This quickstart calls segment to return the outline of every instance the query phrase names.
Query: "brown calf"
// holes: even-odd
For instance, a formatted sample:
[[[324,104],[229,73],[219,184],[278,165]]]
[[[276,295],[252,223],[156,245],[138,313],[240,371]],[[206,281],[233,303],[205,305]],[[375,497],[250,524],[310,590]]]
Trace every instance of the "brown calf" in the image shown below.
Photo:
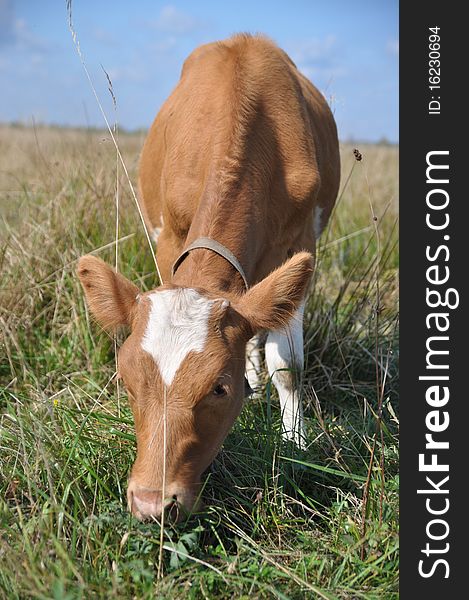
[[[157,240],[157,257],[164,284],[151,292],[141,294],[137,287],[98,259],[87,255],[80,260],[78,271],[91,312],[104,327],[129,326],[131,333],[118,353],[119,372],[127,388],[135,420],[137,452],[128,487],[129,507],[138,518],[158,517],[164,508],[178,505],[189,511],[195,507],[202,474],[212,461],[240,411],[245,393],[245,352],[248,341],[254,349],[254,366],[258,368],[258,348],[252,337],[267,331],[266,363],[280,397],[285,437],[304,445],[303,420],[295,373],[303,364],[302,318],[305,294],[313,268],[316,240],[328,219],[337,195],[340,169],[336,124],[324,98],[275,44],[261,36],[237,35],[227,40],[205,45],[195,50],[184,63],[180,81],[160,111],[149,132],[141,155],[139,178],[140,199],[147,226]],[[249,378],[255,383],[256,369],[248,370]],[[166,431],[166,455],[162,446]]]

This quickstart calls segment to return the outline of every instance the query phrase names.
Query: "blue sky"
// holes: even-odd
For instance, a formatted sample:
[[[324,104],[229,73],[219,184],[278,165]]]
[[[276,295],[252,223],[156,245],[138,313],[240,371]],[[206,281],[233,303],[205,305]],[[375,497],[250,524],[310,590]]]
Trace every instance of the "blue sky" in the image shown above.
[[[129,129],[148,127],[161,104],[177,82],[184,59],[199,44],[223,38],[238,31],[261,32],[270,36],[288,53],[298,66],[329,99],[337,120],[340,138],[375,141],[384,137],[393,142],[398,141],[398,0],[244,0],[234,1],[196,0],[73,0],[72,5],[73,22],[85,60],[105,109],[113,122],[115,115],[102,66],[111,77],[117,104],[117,117],[120,125]],[[65,0],[0,0],[0,121],[40,122],[79,126],[104,124],[74,48],[68,26]]]

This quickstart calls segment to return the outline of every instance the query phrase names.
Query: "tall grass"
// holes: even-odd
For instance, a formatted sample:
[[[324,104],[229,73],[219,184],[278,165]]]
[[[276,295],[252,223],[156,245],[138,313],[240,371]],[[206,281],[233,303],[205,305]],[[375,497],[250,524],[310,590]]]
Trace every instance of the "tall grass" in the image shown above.
[[[248,402],[206,477],[204,495],[209,508],[179,526],[165,526],[162,577],[157,579],[160,536],[158,524],[140,524],[126,512],[125,483],[136,452],[132,416],[124,395],[111,378],[115,369],[113,340],[90,321],[74,271],[78,257],[90,251],[114,263],[116,151],[104,132],[0,126],[0,271],[1,275],[0,436],[0,597],[15,598],[397,598],[398,498],[397,443],[397,148],[360,145],[364,160],[356,162],[350,145],[342,146],[343,191],[329,228],[321,240],[312,295],[307,308],[305,327],[306,365],[303,384],[309,444],[304,452],[281,441],[277,393],[266,377],[263,397]],[[131,197],[121,181],[119,270],[145,290],[156,284],[154,265]],[[133,179],[143,135],[120,134],[120,147]]]

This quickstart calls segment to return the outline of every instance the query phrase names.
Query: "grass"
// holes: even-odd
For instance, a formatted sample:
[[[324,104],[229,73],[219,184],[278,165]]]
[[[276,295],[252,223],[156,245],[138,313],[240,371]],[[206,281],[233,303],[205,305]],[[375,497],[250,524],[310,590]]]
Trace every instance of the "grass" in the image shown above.
[[[90,321],[74,270],[78,256],[91,251],[114,263],[116,160],[109,136],[104,132],[0,126],[0,268],[2,287],[0,323],[0,597],[53,599],[98,598],[329,598],[398,598],[397,234],[397,147],[359,145],[364,160],[356,162],[350,144],[342,147],[343,172],[342,193],[329,229],[323,235],[305,326],[306,364],[303,386],[310,446],[304,452],[282,443],[280,436],[280,414],[275,390],[266,379],[265,396],[247,404],[206,477],[204,496],[209,506],[206,511],[177,526],[165,526],[162,577],[157,579],[160,536],[158,524],[140,524],[126,512],[125,483],[136,452],[132,418],[124,393],[111,380],[115,368],[113,340]],[[120,271],[146,290],[156,285],[154,266],[127,186],[121,178]],[[143,135],[121,133],[119,145],[134,180]]]

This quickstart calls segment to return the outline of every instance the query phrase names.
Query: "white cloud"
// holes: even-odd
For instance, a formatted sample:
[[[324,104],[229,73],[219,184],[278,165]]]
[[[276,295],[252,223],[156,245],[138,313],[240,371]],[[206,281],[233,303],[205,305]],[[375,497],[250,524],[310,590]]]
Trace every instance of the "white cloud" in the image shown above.
[[[180,10],[172,5],[167,5],[162,8],[158,17],[151,25],[155,28],[166,33],[177,35],[187,34],[199,29],[203,26],[202,22],[194,17]]]
[[[308,78],[314,80],[317,78],[330,79],[344,75],[346,72],[340,60],[340,49],[335,35],[329,35],[322,39],[313,38],[292,43],[287,50],[300,71]]]
[[[340,66],[337,66],[332,68],[328,68],[317,66],[310,66],[299,64],[297,66],[299,71],[314,83],[319,78],[323,79],[326,78],[328,84],[335,78],[343,76],[347,74],[346,69]]]
[[[107,69],[109,77],[113,83],[122,82],[124,81],[134,83],[141,83],[148,79],[148,72],[144,66],[133,64],[128,64],[126,65],[121,65]]]
[[[27,52],[32,52],[37,59],[38,55],[47,51],[49,47],[48,41],[33,34],[26,21],[22,18],[17,18],[14,12],[14,4],[12,0],[0,0],[0,51],[11,56],[12,51]]]
[[[38,36],[33,33],[24,19],[20,18],[17,18],[12,21],[10,31],[9,42],[11,46],[18,50],[37,53],[45,53],[51,49],[50,43],[44,38]]]
[[[299,62],[318,62],[320,63],[329,62],[331,57],[335,52],[337,45],[337,38],[333,35],[328,35],[323,40],[314,38],[298,42],[295,48],[293,46],[292,53],[293,59]]]
[[[19,18],[14,21],[14,29],[16,45],[22,48],[28,48],[26,49],[35,48],[44,48],[44,42],[32,34],[25,20],[20,18]]]
[[[98,42],[105,45],[112,46],[117,45],[117,41],[114,35],[108,31],[98,26],[92,33],[94,39]]]

